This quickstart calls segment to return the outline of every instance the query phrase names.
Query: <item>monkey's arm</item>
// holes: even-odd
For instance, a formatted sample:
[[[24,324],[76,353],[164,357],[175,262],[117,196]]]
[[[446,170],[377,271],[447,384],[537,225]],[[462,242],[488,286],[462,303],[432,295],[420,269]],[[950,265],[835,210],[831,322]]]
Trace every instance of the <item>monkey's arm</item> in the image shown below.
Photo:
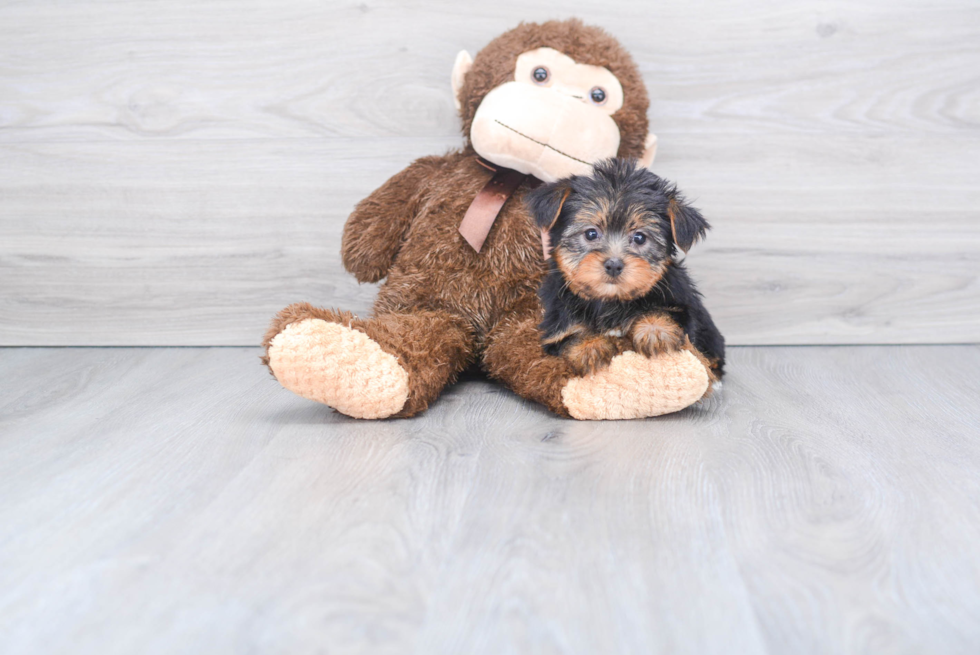
[[[441,174],[441,167],[446,158],[435,156],[420,158],[392,177],[370,195],[359,202],[345,224],[341,247],[343,266],[361,282],[376,282],[385,277],[404,240],[408,228],[418,212],[425,187],[428,180]]]

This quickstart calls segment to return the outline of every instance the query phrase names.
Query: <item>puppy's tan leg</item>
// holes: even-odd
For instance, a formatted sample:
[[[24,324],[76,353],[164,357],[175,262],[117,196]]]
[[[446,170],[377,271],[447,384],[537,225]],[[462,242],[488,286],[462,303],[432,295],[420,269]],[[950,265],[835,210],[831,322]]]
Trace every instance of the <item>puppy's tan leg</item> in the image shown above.
[[[686,342],[686,336],[678,324],[667,316],[660,314],[651,314],[636,321],[632,327],[630,333],[634,349],[641,354],[648,356],[681,350]]]
[[[560,348],[562,343],[577,336],[582,335],[585,331],[585,327],[581,325],[573,325],[561,331],[550,335],[542,335],[541,342],[547,351],[550,348]]]
[[[593,336],[575,340],[563,349],[562,356],[568,363],[572,371],[577,375],[589,375],[602,368],[606,367],[613,358],[621,352],[618,342],[611,338],[603,336]]]

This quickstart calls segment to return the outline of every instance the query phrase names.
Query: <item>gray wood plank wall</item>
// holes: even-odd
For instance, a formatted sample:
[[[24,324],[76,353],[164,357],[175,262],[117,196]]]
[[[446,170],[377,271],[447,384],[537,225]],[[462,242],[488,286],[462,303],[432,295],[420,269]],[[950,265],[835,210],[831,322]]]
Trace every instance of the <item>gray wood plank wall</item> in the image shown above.
[[[974,1],[803,2],[755,1],[561,3],[535,1],[475,3],[429,0],[422,3],[235,0],[208,3],[86,0],[72,3],[29,1],[0,5],[0,345],[114,345],[255,344],[274,311],[297,299],[366,312],[375,291],[344,274],[338,255],[340,227],[354,203],[416,157],[460,144],[447,78],[455,55],[463,47],[473,52],[519,21],[578,15],[618,36],[639,61],[652,97],[650,117],[662,143],[655,170],[679,182],[716,227],[689,260],[720,326],[733,344],[930,343],[980,341],[980,5]]]

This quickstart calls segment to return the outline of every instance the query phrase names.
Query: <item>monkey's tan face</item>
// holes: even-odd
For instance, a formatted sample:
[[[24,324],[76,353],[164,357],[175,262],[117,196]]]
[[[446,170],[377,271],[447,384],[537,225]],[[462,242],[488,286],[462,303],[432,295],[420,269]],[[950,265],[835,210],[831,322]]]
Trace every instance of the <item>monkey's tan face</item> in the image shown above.
[[[497,86],[484,97],[473,118],[470,139],[476,152],[491,162],[529,174],[548,182],[575,174],[586,175],[590,173],[592,164],[600,160],[616,156],[620,142],[620,131],[612,116],[624,103],[623,89],[618,79],[608,69],[578,63],[566,55],[551,48],[539,48],[521,54],[516,63],[514,81]]]

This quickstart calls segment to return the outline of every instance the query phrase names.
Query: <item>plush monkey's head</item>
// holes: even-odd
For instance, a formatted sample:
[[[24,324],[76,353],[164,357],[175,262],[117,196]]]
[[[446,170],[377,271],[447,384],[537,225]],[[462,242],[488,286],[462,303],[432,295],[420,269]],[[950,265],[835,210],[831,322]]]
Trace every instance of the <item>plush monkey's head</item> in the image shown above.
[[[529,174],[547,182],[571,175],[589,173],[594,163],[614,156],[638,159],[642,165],[649,166],[656,151],[656,137],[648,132],[646,88],[632,58],[617,41],[601,29],[575,20],[525,23],[493,40],[473,60],[465,50],[458,54],[452,76],[453,93],[462,119],[463,132],[476,152],[493,163]]]

